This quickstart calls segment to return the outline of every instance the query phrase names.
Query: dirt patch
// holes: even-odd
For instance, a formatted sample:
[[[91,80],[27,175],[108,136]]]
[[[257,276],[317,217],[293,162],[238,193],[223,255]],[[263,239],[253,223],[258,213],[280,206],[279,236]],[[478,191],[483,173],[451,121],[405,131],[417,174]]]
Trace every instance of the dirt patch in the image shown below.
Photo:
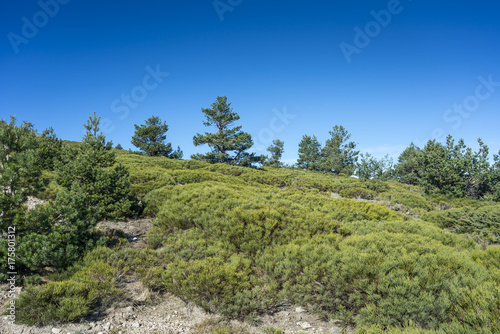
[[[153,219],[146,219],[140,219],[125,221],[101,221],[96,225],[96,229],[100,230],[103,234],[117,241],[121,238],[126,238],[130,243],[131,247],[140,248],[146,248],[147,242],[146,234],[152,227],[153,223]]]

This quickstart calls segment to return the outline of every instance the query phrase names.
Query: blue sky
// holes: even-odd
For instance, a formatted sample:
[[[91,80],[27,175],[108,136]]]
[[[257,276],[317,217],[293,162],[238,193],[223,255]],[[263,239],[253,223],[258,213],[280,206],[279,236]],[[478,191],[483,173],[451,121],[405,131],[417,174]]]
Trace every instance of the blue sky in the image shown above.
[[[476,139],[480,136],[495,154],[500,150],[500,26],[498,1],[428,1],[424,0],[358,1],[267,1],[255,0],[95,1],[61,0],[19,1],[7,0],[0,14],[0,119],[15,115],[19,121],[30,120],[40,132],[51,125],[60,138],[80,141],[85,121],[94,110],[103,120],[103,131],[107,138],[129,149],[135,125],[157,114],[170,125],[166,139],[183,150],[186,158],[195,153],[206,151],[206,147],[193,147],[192,138],[198,132],[211,131],[203,126],[202,107],[207,108],[219,96],[226,95],[241,118],[238,124],[253,137],[255,144],[253,150],[261,154],[274,138],[285,141],[284,162],[296,161],[298,144],[303,134],[316,135],[323,143],[334,125],[346,126],[360,150],[380,157],[387,153],[395,157],[412,142],[422,147],[429,138],[443,139],[448,134],[465,139],[468,145],[477,148]]]

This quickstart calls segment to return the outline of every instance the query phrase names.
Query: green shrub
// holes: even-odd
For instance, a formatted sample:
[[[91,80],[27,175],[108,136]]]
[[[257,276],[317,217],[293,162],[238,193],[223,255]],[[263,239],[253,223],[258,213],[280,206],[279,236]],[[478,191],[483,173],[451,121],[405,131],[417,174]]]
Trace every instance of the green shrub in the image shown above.
[[[29,287],[21,294],[16,302],[17,306],[16,321],[23,324],[32,325],[51,323],[57,321],[70,322],[80,319],[88,313],[93,302],[96,298],[96,292],[88,289],[84,284],[67,281],[63,282],[51,282],[41,287],[33,286]]]
[[[337,245],[322,244],[286,245],[271,249],[257,261],[271,277],[283,284],[282,296],[297,303],[311,305],[313,309],[325,315],[335,314],[345,322],[353,322],[357,315],[357,323],[362,325],[403,326],[411,321],[424,328],[437,329],[443,324],[458,321],[470,329],[486,327],[497,323],[499,302],[498,287],[493,284],[488,273],[482,266],[478,265],[464,252],[457,252],[455,248],[444,246],[436,240],[413,234],[409,238],[407,233],[378,232],[361,236],[353,235]]]
[[[145,195],[150,191],[161,188],[167,185],[175,185],[176,183],[174,179],[162,169],[148,169],[138,168],[133,170],[130,174],[131,190],[135,195],[141,197]]]
[[[114,285],[114,276],[112,268],[108,265],[104,263],[95,263],[81,271],[77,272],[69,281],[55,282],[50,282],[42,286],[30,286],[24,291],[20,295],[16,303],[16,321],[22,323],[30,325],[45,324],[56,322],[71,322],[82,318],[88,314],[92,308],[102,303],[106,303],[107,299],[117,295],[119,292]]]
[[[367,198],[384,198],[419,213],[432,210],[438,201],[420,196],[418,187],[403,185],[395,182],[363,181],[352,178],[287,169],[250,169],[228,165],[147,157],[119,152],[116,159],[130,170],[133,188],[143,197],[147,214],[157,218],[147,236],[149,249],[134,249],[125,247],[114,249],[99,247],[90,251],[67,272],[52,276],[68,280],[76,285],[88,280],[87,270],[97,262],[112,267],[112,276],[135,273],[150,290],[172,293],[205,309],[232,318],[253,319],[260,314],[276,312],[284,300],[306,306],[322,317],[334,317],[359,327],[357,332],[376,333],[439,333],[498,332],[500,252],[493,248],[481,251],[474,241],[442,230],[447,225],[408,218],[379,204],[349,199],[334,199],[329,196],[334,191],[356,198],[356,192]],[[227,326],[201,326],[198,330],[225,333],[235,330]],[[85,314],[110,298],[112,294],[96,295]],[[496,220],[494,205],[484,202],[476,206]],[[109,282],[105,275],[95,275],[96,279]],[[112,290],[113,284],[104,285],[102,291]],[[96,283],[88,284],[89,290],[97,290]]]
[[[351,188],[347,188],[343,190],[340,191],[340,196],[347,198],[358,198],[362,199],[371,200],[375,197],[376,194],[375,191],[360,187],[353,187]]]
[[[356,329],[356,334],[445,334],[443,331],[429,330],[424,329],[412,326],[403,328],[399,327],[394,327],[384,328],[384,326],[378,325],[372,325],[370,326],[361,326]]]
[[[429,211],[433,209],[433,206],[421,195],[416,193],[408,192],[406,193],[402,193],[394,195],[391,198],[390,203],[395,204],[400,204],[407,208],[412,209],[423,209]]]
[[[486,240],[491,243],[500,243],[500,206],[488,206],[476,209],[468,208],[468,207],[437,212],[432,212],[422,215],[422,219],[432,222],[438,225],[439,227],[447,229],[455,233],[464,234],[468,234],[479,237]]]
[[[236,326],[229,323],[222,322],[216,319],[210,318],[200,323],[196,324],[191,328],[190,333],[197,334],[246,334],[251,333],[242,326]],[[280,334],[279,332],[275,334]]]
[[[391,188],[388,182],[384,182],[379,180],[362,180],[362,184],[368,189],[373,191],[377,193],[388,192]]]

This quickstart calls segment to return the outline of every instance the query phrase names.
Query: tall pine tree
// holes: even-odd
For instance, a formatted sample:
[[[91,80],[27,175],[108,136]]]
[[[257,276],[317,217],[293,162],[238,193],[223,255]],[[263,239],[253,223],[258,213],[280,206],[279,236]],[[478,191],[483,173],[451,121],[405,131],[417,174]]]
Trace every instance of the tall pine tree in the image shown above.
[[[284,151],[284,142],[278,139],[279,140],[273,140],[272,145],[270,145],[267,149],[271,154],[270,158],[266,159],[265,165],[274,167],[278,168],[283,166],[283,163],[280,162],[280,160]]]
[[[308,170],[320,170],[321,154],[321,145],[315,136],[304,135],[301,140],[299,144],[298,154],[297,167]]]
[[[166,133],[168,130],[168,126],[165,121],[162,123],[161,119],[157,116],[153,116],[145,121],[145,124],[141,125],[134,125],[135,129],[135,132],[131,142],[135,146],[149,156],[163,156],[175,159],[179,159],[182,158],[183,154],[179,147],[174,151],[170,142],[166,142]]]
[[[0,234],[6,232],[9,226],[15,226],[18,222],[16,218],[22,215],[23,209],[22,207],[28,196],[36,194],[41,188],[41,166],[35,132],[31,123],[24,122],[19,126],[15,126],[15,117],[11,117],[9,123],[0,119]]]
[[[99,127],[100,117],[96,117],[95,112],[84,125],[86,133],[82,140],[82,144],[77,146],[67,146],[61,160],[56,166],[56,181],[67,190],[80,192],[88,195],[88,206],[97,207],[101,218],[123,219],[132,215],[135,201],[130,192],[129,172],[120,164],[113,169],[109,169],[115,164],[115,152],[111,141],[107,142]]]
[[[256,163],[261,163],[263,160],[263,156],[256,156],[255,153],[249,153],[246,151],[253,146],[253,141],[250,134],[241,131],[242,126],[234,126],[235,122],[240,119],[239,115],[232,110],[226,96],[220,97],[219,95],[214,103],[212,103],[210,108],[202,108],[202,111],[205,115],[206,121],[202,122],[206,126],[211,126],[215,127],[214,133],[208,132],[202,134],[198,133],[193,138],[194,145],[197,146],[208,144],[211,151],[205,154],[196,154],[191,156],[192,159],[202,160],[212,163],[225,163],[244,166],[251,166]]]
[[[322,150],[322,155],[321,170],[333,173],[337,175],[342,173],[349,176],[354,173],[359,152],[356,149],[356,143],[352,141],[348,141],[352,135],[342,126],[335,125],[329,133],[332,136],[326,142]]]

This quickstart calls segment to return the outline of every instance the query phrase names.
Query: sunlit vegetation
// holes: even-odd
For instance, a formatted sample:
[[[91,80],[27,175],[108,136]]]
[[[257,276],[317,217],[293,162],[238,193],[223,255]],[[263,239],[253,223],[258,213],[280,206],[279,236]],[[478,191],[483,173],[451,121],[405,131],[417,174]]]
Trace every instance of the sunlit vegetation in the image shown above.
[[[111,306],[121,293],[116,282],[124,275],[135,275],[147,288],[160,294],[170,293],[229,319],[246,320],[253,323],[261,315],[275,313],[284,302],[305,306],[323,319],[336,319],[362,333],[498,333],[500,328],[500,205],[493,196],[476,199],[464,193],[459,196],[432,191],[417,182],[404,183],[366,178],[357,179],[339,173],[320,171],[313,162],[303,164],[312,170],[277,167],[250,168],[229,164],[146,155],[111,149],[103,142],[105,156],[112,151],[114,160],[95,173],[126,178],[118,192],[89,187],[81,192],[77,181],[68,185],[59,183],[49,158],[31,178],[39,178],[42,184],[22,193],[55,200],[28,212],[19,198],[4,197],[11,200],[2,210],[10,221],[2,224],[17,224],[19,231],[19,269],[25,277],[26,288],[19,298],[17,322],[32,324],[82,320],[97,309]],[[118,218],[130,218],[139,213],[154,218],[154,225],[147,235],[147,249],[132,248],[127,242],[106,247],[106,239],[92,228],[102,213],[99,199],[117,195],[120,206],[113,206]],[[18,155],[19,161],[30,161],[30,154],[37,149],[36,138],[29,137],[29,151]],[[244,330],[207,323],[202,326],[224,333]],[[0,261],[2,269],[6,268],[6,239],[1,238]],[[408,171],[414,158],[407,151]],[[77,148],[89,144],[63,143]],[[424,180],[434,180],[432,175],[426,175]],[[355,149],[347,144],[347,151]]]

